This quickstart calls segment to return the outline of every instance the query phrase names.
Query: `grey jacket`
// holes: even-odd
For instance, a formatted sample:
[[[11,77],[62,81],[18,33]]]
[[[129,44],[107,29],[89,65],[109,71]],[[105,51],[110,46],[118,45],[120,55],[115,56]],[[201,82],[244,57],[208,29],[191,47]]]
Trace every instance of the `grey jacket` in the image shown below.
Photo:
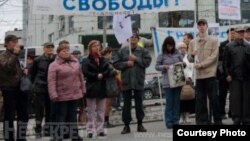
[[[183,58],[181,54],[176,50],[173,54],[160,54],[157,58],[157,59],[156,63],[155,68],[157,71],[161,71],[163,76],[163,80],[162,82],[163,88],[168,88],[170,87],[169,82],[168,71],[169,70],[165,69],[164,65],[171,65],[181,62],[183,62]]]
[[[137,58],[133,67],[128,67],[127,63],[129,56],[129,47],[125,47],[120,49],[114,58],[114,67],[119,70],[121,70],[121,76],[123,85],[122,88],[123,91],[128,90],[143,90],[144,88],[145,72],[146,68],[150,66],[151,60],[152,60],[148,50],[144,48],[138,47],[133,51],[132,52]]]

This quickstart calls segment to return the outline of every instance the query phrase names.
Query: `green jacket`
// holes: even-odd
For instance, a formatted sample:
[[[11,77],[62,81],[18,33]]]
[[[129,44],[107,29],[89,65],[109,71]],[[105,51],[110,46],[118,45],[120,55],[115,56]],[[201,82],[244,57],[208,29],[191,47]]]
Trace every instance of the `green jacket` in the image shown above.
[[[138,47],[134,50],[131,53],[137,57],[137,59],[135,62],[133,67],[128,67],[127,62],[128,62],[129,54],[129,47],[123,47],[125,48],[121,48],[115,56],[113,62],[114,60],[114,67],[119,70],[121,71],[122,84],[122,89],[123,91],[128,90],[143,90],[144,88],[144,84],[146,68],[150,66],[151,60],[152,60],[148,50],[144,48]]]

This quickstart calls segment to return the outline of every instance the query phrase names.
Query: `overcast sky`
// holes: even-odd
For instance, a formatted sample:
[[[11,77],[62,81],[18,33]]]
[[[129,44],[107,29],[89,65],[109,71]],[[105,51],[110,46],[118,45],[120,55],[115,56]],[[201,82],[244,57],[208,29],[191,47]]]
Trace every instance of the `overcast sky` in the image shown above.
[[[4,6],[0,6],[0,43],[3,43],[4,41],[5,32],[8,31],[14,30],[14,28],[22,29],[22,0],[8,0],[8,2],[3,5]],[[4,0],[0,0],[0,5],[1,5],[1,1],[5,1]]]

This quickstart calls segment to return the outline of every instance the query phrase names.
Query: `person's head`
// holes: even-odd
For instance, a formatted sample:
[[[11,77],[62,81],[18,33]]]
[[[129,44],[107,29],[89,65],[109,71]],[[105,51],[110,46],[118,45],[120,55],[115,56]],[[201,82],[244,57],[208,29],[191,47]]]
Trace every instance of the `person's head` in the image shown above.
[[[206,20],[204,19],[200,19],[197,23],[197,29],[198,27],[199,34],[205,34],[207,32],[208,28],[208,24]]]
[[[246,27],[245,30],[244,38],[248,40],[250,40],[250,27]]]
[[[173,37],[171,36],[167,36],[169,37],[166,37],[163,43],[162,48],[162,53],[165,54],[173,54],[175,51],[176,50],[175,45],[175,41]]]
[[[70,53],[70,45],[68,41],[64,40],[62,41],[61,42],[60,40],[59,45],[57,49],[57,53],[60,58],[65,59],[69,58],[71,54]]]
[[[108,47],[104,48],[104,49],[101,54],[102,54],[103,57],[107,59],[111,59],[112,57],[112,49],[109,47]]]
[[[93,40],[89,42],[88,46],[89,54],[91,55],[96,54],[100,54],[101,46],[100,42],[97,40]]]
[[[81,55],[81,51],[79,50],[73,50],[71,54],[75,57],[75,58],[80,59]]]
[[[55,47],[53,43],[47,42],[48,43],[44,43],[43,48],[44,54],[47,55],[52,55],[54,50],[54,46]]]
[[[35,56],[31,55],[27,55],[27,65],[29,65],[33,64],[33,63]]]
[[[130,37],[131,47],[132,49],[136,47],[137,47],[139,40],[139,35],[138,34],[134,32],[132,36]]]
[[[235,30],[236,33],[235,36],[236,34],[235,39],[244,39],[245,29],[242,27],[237,27]]]
[[[183,42],[188,46],[191,40],[193,39],[193,35],[190,33],[185,33],[183,38]]]
[[[14,35],[7,35],[5,38],[4,43],[4,47],[5,45],[6,49],[13,51],[15,46],[20,46],[18,42],[18,38],[19,40],[20,38]]]
[[[235,28],[231,28],[227,30],[228,38],[228,40],[234,40],[235,38]]]
[[[181,54],[186,54],[187,50],[187,45],[183,42],[179,42],[176,47],[177,47],[177,48]]]

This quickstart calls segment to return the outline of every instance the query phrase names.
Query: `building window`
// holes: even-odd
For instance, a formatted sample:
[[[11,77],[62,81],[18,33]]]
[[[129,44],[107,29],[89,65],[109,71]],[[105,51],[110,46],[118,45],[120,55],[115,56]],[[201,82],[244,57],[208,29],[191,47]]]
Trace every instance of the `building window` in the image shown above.
[[[131,15],[132,28],[139,28],[141,27],[141,23],[140,16],[139,14],[134,14],[136,15]],[[113,16],[107,16],[107,29],[113,29]],[[102,16],[98,16],[98,29],[103,29],[103,18]]]
[[[54,20],[54,15],[49,15],[49,23],[52,23]]]
[[[173,11],[171,12],[161,12],[158,14],[159,20],[159,27],[193,27],[194,23],[194,12],[192,11]]]
[[[75,31],[74,28],[74,18],[73,20],[74,16],[69,16],[69,33],[73,33]]]
[[[52,33],[48,35],[48,38],[49,42],[53,43],[54,41],[54,33]]]
[[[218,14],[218,1],[216,1],[216,22],[220,24],[220,26],[230,25],[241,24],[245,24],[250,23],[250,14],[249,16],[250,11],[249,6],[250,8],[250,0],[241,0],[241,19],[240,21],[234,20],[223,20],[219,19]]]
[[[63,36],[65,33],[65,16],[60,16],[59,19],[59,37]]]

